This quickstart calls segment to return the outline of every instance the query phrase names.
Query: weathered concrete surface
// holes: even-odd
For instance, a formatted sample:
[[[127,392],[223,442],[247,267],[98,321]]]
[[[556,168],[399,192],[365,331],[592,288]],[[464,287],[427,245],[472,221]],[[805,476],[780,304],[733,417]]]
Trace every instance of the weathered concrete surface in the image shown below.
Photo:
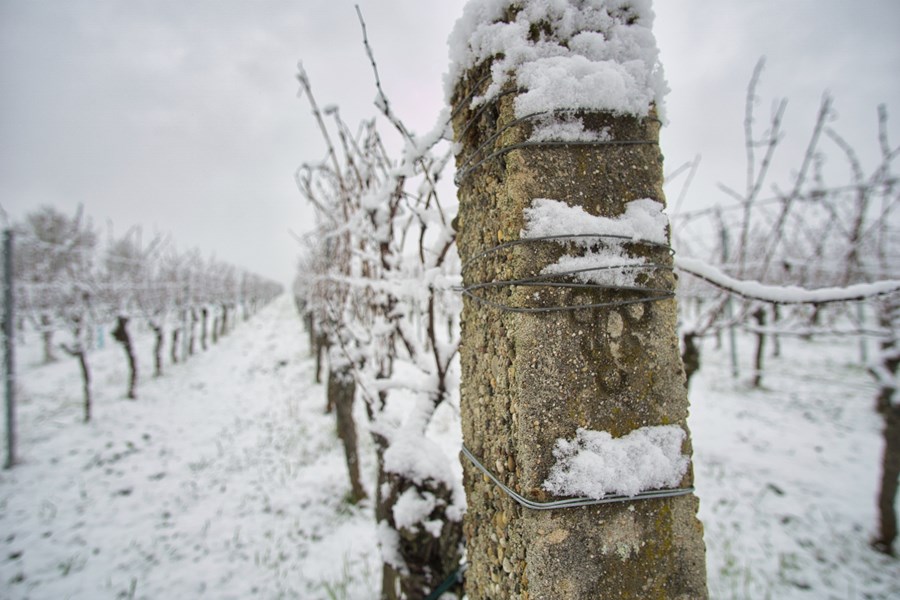
[[[532,314],[506,312],[466,298],[461,342],[463,443],[491,470],[517,492],[540,502],[551,498],[540,488],[553,463],[552,448],[559,437],[573,438],[578,427],[609,431],[616,437],[646,425],[685,424],[688,406],[676,331],[676,307],[674,299],[621,307]],[[468,555],[467,594],[473,599],[706,598],[705,559],[701,525],[696,518],[697,500],[693,496],[551,511],[523,510],[463,458],[468,506],[465,528]],[[471,260],[485,250],[518,238],[524,225],[523,211],[536,198],[549,198],[580,206],[594,215],[619,216],[631,199],[652,198],[662,202],[662,159],[657,142],[659,121],[594,114],[584,116],[589,129],[609,128],[615,140],[650,140],[652,144],[524,148],[488,161],[459,183],[458,247],[464,266],[464,285],[514,279],[535,274],[567,250],[557,244],[527,244]],[[477,292],[492,301],[515,306],[551,306],[588,304],[635,297],[634,292],[558,289],[506,286]],[[470,121],[477,112],[465,107],[458,110],[453,122],[458,142],[463,144],[460,162],[514,117],[511,93]],[[528,124],[505,131],[490,150],[528,139]],[[674,274],[662,269],[644,278],[647,286],[673,289]],[[668,251],[637,246],[630,250],[658,263],[672,264]],[[467,82],[477,82],[489,66],[483,65],[467,76]],[[471,91],[464,81],[457,88],[457,106]],[[688,472],[681,485],[691,486],[692,473]],[[689,436],[683,450],[691,452]]]

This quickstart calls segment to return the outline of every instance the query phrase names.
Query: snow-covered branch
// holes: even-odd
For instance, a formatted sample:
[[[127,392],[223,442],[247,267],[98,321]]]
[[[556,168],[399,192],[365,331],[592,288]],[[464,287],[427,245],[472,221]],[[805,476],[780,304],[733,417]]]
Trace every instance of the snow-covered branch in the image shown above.
[[[732,277],[713,265],[691,258],[675,256],[675,265],[677,269],[707,282],[727,292],[746,299],[778,304],[822,304],[863,300],[894,293],[900,292],[900,280],[887,280],[870,283],[855,284],[844,287],[833,287],[814,289],[809,289],[793,285],[769,285],[750,280],[743,280]]]

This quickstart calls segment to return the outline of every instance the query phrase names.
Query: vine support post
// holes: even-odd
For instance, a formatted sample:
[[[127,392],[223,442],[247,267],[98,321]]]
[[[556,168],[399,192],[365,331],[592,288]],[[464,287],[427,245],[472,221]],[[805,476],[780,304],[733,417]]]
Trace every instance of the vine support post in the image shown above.
[[[738,357],[735,326],[733,322],[733,302],[730,296],[726,299],[725,310],[725,315],[728,326],[729,346],[729,352],[731,363],[731,373],[733,379],[738,379],[739,375],[739,362]],[[729,246],[730,242],[727,229],[720,217],[720,230],[722,253],[722,264],[726,266],[730,259]]]
[[[860,365],[866,366],[869,361],[868,347],[865,332],[859,338]],[[857,320],[861,330],[865,331],[866,327],[866,318],[864,302],[856,302]]]
[[[14,235],[12,230],[6,229],[3,235],[3,311],[4,372],[5,386],[7,456],[5,464],[6,469],[12,468],[16,460],[15,448],[16,438],[15,415],[15,357],[14,304],[13,257],[14,245]]]
[[[644,426],[677,425],[686,431],[687,397],[676,329],[677,312],[674,297],[639,302],[634,291],[575,287],[532,287],[518,282],[538,275],[564,253],[555,243],[502,245],[519,239],[526,224],[525,212],[535,199],[552,199],[599,217],[618,218],[629,202],[647,198],[664,203],[662,161],[658,141],[660,123],[651,105],[644,116],[582,110],[584,129],[621,144],[528,143],[534,130],[516,113],[517,83],[511,82],[485,107],[471,105],[469,98],[484,94],[493,58],[474,66],[455,83],[453,126],[459,172],[458,247],[463,266],[464,301],[461,343],[461,417],[464,447],[504,485],[535,503],[554,499],[543,486],[553,467],[557,440],[574,438],[580,428],[607,432],[616,439]],[[705,551],[695,495],[535,511],[518,503],[467,458],[462,458],[468,507],[464,523],[468,564],[466,592],[469,599],[586,600],[600,598],[706,598]],[[671,266],[668,248],[636,245],[631,251],[655,265]],[[676,282],[672,271],[662,267],[647,276],[647,288],[672,291]],[[532,24],[545,43],[551,29]],[[693,475],[688,467],[680,487],[691,486]],[[691,455],[690,437],[686,434],[681,452]]]

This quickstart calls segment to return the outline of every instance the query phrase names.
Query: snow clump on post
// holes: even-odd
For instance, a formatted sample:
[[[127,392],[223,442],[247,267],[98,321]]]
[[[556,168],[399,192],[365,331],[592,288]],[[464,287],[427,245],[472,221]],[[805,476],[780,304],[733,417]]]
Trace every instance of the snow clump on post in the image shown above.
[[[661,117],[664,96],[668,90],[652,30],[654,16],[650,0],[591,0],[575,3],[562,0],[534,0],[526,2],[507,0],[473,0],[467,4],[449,39],[451,67],[445,78],[445,94],[449,102],[458,83],[465,80],[470,70],[492,57],[491,71],[492,82],[483,95],[473,98],[472,107],[493,100],[513,77],[521,91],[515,100],[515,116],[521,118],[538,113],[579,110],[608,112],[617,115],[648,116],[652,106]],[[500,21],[509,13],[516,13],[506,22]]]

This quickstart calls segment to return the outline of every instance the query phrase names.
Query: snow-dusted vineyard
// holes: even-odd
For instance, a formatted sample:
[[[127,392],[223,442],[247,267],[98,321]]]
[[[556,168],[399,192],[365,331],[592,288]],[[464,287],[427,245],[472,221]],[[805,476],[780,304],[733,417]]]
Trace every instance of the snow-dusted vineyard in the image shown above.
[[[711,599],[900,598],[900,564],[894,555],[897,465],[900,460],[900,276],[896,263],[898,189],[886,107],[878,109],[878,161],[865,165],[838,131],[831,97],[824,96],[806,150],[785,182],[772,183],[786,104],[778,101],[762,127],[754,115],[763,62],[759,62],[746,95],[746,189],[719,186],[729,204],[687,213],[664,209],[658,126],[665,121],[666,85],[653,32],[651,0],[471,0],[451,35],[445,103],[431,131],[416,136],[385,93],[361,12],[363,48],[373,68],[376,117],[353,127],[334,104],[318,107],[308,73],[300,66],[299,84],[326,149],[322,161],[304,163],[294,175],[302,196],[315,210],[315,229],[304,236],[293,298],[277,297],[281,286],[194,251],[180,252],[160,235],[145,241],[139,228],[103,240],[79,209],[72,217],[44,207],[15,225],[17,456],[14,468],[0,473],[0,598],[392,598],[463,594],[456,581],[469,562],[469,597],[541,596],[561,581],[592,598],[598,585],[667,590],[686,582],[699,597],[704,586],[698,527],[651,529],[675,514],[693,516],[695,504],[637,505],[635,495],[696,492],[705,529],[708,586]],[[544,285],[640,296],[630,322],[614,309],[634,301],[524,306],[490,300]],[[616,500],[612,511],[572,515],[506,508],[502,478],[522,492]],[[507,312],[555,313],[576,309],[593,324],[568,332],[562,320],[535,337],[565,339],[558,345],[531,344]],[[654,316],[668,319],[641,330],[645,304],[672,298],[671,271],[680,280],[678,323],[691,406],[688,423],[677,355],[674,302]],[[618,363],[623,331],[635,342],[614,375],[647,382],[645,388],[590,387],[573,369],[605,381],[604,364]],[[543,244],[555,254],[525,277],[514,274],[524,258],[503,252]],[[521,413],[519,400],[538,377],[554,384],[539,392],[553,410]],[[548,147],[577,157],[581,175],[540,161]],[[616,139],[620,118],[633,119],[653,135]],[[442,183],[455,155],[460,206]],[[624,414],[629,403],[655,408],[682,403],[676,412]],[[532,367],[549,355],[573,357],[526,376],[529,350]],[[532,447],[557,459],[548,478],[531,455]],[[614,149],[647,149],[645,158],[608,160]],[[463,297],[501,312],[460,311]],[[522,524],[539,512],[556,532]],[[467,472],[464,490],[460,454],[482,470]],[[539,576],[556,568],[562,576],[538,585]],[[545,438],[519,435],[564,427]],[[648,175],[646,182],[625,182],[631,172]],[[598,432],[581,426],[610,417]],[[616,348],[609,361],[595,347]],[[643,557],[667,561],[659,570]],[[591,356],[575,347],[590,341]],[[399,140],[386,139],[385,122]]]
[[[147,382],[138,401],[124,399],[125,373],[118,348],[109,346],[93,351],[97,416],[90,424],[82,423],[77,368],[73,360],[43,365],[37,337],[29,334],[20,348],[20,462],[14,470],[2,472],[0,594],[4,598],[272,598],[279,597],[328,598],[327,583],[342,580],[351,564],[354,572],[374,572],[377,562],[373,531],[363,526],[359,511],[345,505],[346,478],[333,436],[333,419],[323,414],[322,387],[310,387],[313,364],[304,345],[301,325],[291,301],[284,297],[192,361],[171,367],[167,376]],[[141,365],[152,364],[153,335],[144,329],[135,336]],[[371,457],[366,454],[365,471],[371,472]],[[357,589],[357,597],[372,597]]]
[[[13,224],[13,280],[15,291],[15,311],[21,329],[27,321],[45,336],[45,360],[54,357],[54,341],[66,343],[70,348],[81,348],[94,343],[95,328],[104,326],[120,317],[142,319],[161,335],[172,336],[172,344],[184,346],[171,351],[173,356],[194,352],[194,344],[204,346],[215,329],[223,330],[239,318],[248,315],[282,291],[279,284],[211,257],[205,259],[198,250],[180,251],[168,236],[157,235],[147,240],[142,239],[142,228],[133,227],[120,237],[109,235],[105,240],[80,208],[72,217],[48,205],[27,214],[22,222]]]
[[[123,398],[125,376],[116,347],[93,351],[99,417],[89,424],[81,423],[77,368],[73,360],[42,365],[39,339],[31,334],[21,344],[21,463],[14,470],[0,472],[0,588],[9,599],[182,598],[335,598],[370,600],[380,587],[380,564],[371,503],[351,507],[342,449],[333,432],[333,417],[324,415],[324,386],[312,384],[314,366],[294,306],[283,297],[209,351],[144,386],[138,403]],[[794,338],[783,340],[783,358],[770,363],[768,387],[752,391],[745,380],[731,380],[726,356],[707,341],[705,365],[693,382],[690,424],[694,441],[696,479],[707,546],[712,599],[888,599],[900,596],[900,564],[866,545],[873,526],[880,420],[870,406],[874,385],[859,365],[856,349],[836,339],[807,342]],[[453,410],[439,413],[432,429],[448,453],[458,444],[458,424]],[[374,447],[362,434],[361,459],[364,482],[371,495],[375,481]],[[137,335],[140,361],[152,361],[152,338],[146,330]],[[742,357],[749,357],[750,337],[740,337]]]
[[[205,260],[197,249],[186,252],[177,251],[169,238],[158,235],[144,244],[141,228],[133,227],[119,239],[110,234],[104,243],[80,207],[72,217],[46,205],[30,213],[6,232],[9,243],[5,260],[4,285],[10,296],[2,304],[4,318],[12,326],[11,335],[23,336],[28,329],[40,334],[44,363],[54,362],[61,352],[77,360],[82,374],[84,420],[92,418],[91,353],[108,339],[122,345],[129,370],[127,396],[135,399],[140,377],[163,375],[165,360],[177,363],[214,344],[241,320],[245,320],[281,292],[281,285],[213,258]],[[153,362],[138,369],[132,337],[135,326],[148,326],[154,335]],[[8,377],[15,382],[15,368]]]

